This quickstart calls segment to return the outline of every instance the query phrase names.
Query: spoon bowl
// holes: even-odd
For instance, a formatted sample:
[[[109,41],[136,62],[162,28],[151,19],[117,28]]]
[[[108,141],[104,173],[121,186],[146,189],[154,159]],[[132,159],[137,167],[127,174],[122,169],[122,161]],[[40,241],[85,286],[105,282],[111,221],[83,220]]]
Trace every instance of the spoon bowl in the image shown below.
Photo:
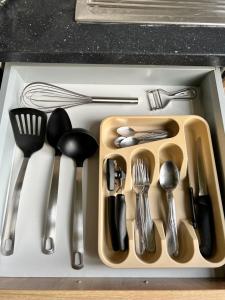
[[[75,160],[78,167],[82,167],[85,160],[86,159],[92,156],[96,152],[98,148],[98,144],[96,140],[87,130],[80,128],[75,128],[65,133],[60,139],[57,146],[60,151],[65,155]]]
[[[126,137],[120,141],[119,146],[120,147],[122,148],[131,146],[136,145],[140,142],[140,139],[138,139],[132,136],[128,136],[130,137]]]
[[[136,132],[133,128],[125,126],[117,128],[117,133],[122,136],[124,137],[128,137],[134,135]]]
[[[179,171],[176,165],[171,161],[167,161],[163,163],[160,170],[160,179],[159,179],[161,187],[165,190],[171,190],[175,189],[178,183],[180,178]]]
[[[73,128],[69,117],[66,111],[62,108],[56,108],[52,113],[47,124],[47,125],[46,135],[49,145],[51,145],[56,151],[58,155],[58,151],[57,144],[61,136],[67,131]]]

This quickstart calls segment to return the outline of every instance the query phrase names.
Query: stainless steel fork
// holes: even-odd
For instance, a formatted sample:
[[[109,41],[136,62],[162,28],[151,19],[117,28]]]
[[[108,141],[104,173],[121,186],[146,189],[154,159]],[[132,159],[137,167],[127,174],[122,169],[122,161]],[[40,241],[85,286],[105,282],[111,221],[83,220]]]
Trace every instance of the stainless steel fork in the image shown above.
[[[144,202],[144,231],[145,235],[146,251],[150,252],[154,252],[156,247],[155,241],[154,228],[154,224],[151,216],[150,209],[148,194],[149,188],[150,188],[149,169],[146,163],[142,160],[142,167],[141,167],[143,179],[144,189],[143,196]]]
[[[143,254],[145,250],[144,233],[144,220],[143,203],[143,199],[142,194],[144,191],[144,186],[141,180],[141,176],[140,163],[138,158],[135,163],[134,162],[132,170],[133,188],[134,192],[135,190],[136,196],[136,201],[135,222],[135,244],[136,252],[141,255]]]
[[[136,225],[139,236],[139,251],[142,255],[144,251],[149,252],[154,252],[156,247],[155,243],[154,228],[154,224],[151,217],[149,202],[148,196],[148,192],[150,187],[149,170],[148,166],[143,159],[138,158],[133,166],[133,188],[136,194]],[[137,246],[136,249],[137,252]]]

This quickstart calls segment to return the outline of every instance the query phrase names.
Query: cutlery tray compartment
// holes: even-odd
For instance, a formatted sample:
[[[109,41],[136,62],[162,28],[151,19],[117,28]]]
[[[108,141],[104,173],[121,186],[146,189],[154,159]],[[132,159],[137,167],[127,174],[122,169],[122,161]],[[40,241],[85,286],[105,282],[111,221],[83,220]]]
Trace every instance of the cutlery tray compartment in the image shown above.
[[[223,211],[215,164],[210,132],[207,122],[202,117],[192,115],[184,116],[115,116],[109,117],[102,121],[100,128],[99,180],[99,208],[98,249],[101,260],[109,267],[118,268],[179,268],[200,267],[214,268],[223,265],[225,261],[225,239]],[[194,195],[198,193],[197,187],[196,156],[197,151],[196,142],[199,137],[201,141],[201,148],[208,191],[211,198],[215,230],[215,242],[212,257],[205,259],[200,252],[198,231],[194,229],[191,223],[191,212],[189,194],[189,184],[194,188]],[[143,157],[148,164],[150,175],[150,188],[148,194],[151,215],[154,223],[156,249],[154,253],[145,253],[141,255],[136,254],[135,245],[135,195],[132,185],[132,166],[136,157]],[[128,235],[128,251],[113,251],[108,226],[107,199],[109,195],[106,178],[106,161],[109,157],[120,162],[126,175],[124,186],[122,190],[125,196],[126,208],[126,223]],[[159,175],[160,167],[165,160],[172,160],[178,167],[180,174],[180,181],[174,192],[174,196],[178,229],[178,236],[180,247],[179,255],[175,258],[169,255],[167,249],[166,234],[167,204],[166,195],[159,184]],[[169,133],[169,137],[161,140],[136,145],[124,148],[116,148],[113,143],[116,136],[116,129],[123,126],[131,127],[136,131],[141,130],[166,129]]]

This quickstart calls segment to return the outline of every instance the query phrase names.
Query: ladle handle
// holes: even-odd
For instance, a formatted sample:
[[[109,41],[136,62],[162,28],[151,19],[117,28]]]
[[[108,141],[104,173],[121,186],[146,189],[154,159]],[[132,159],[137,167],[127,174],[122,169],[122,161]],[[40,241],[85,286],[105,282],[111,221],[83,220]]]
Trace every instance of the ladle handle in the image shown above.
[[[166,234],[168,251],[169,255],[176,256],[178,256],[179,252],[179,248],[177,232],[177,227],[176,218],[175,205],[172,191],[167,191],[168,210],[167,229]]]
[[[10,184],[9,187],[7,197],[7,207],[4,220],[2,237],[1,250],[2,254],[7,256],[12,255],[14,251],[15,235],[16,224],[19,205],[20,195],[26,170],[29,159],[30,158],[24,158],[19,171],[13,191],[11,198],[10,195]]]
[[[55,248],[56,228],[57,206],[58,188],[59,173],[60,161],[60,156],[55,156],[52,176],[52,180],[50,186],[51,186],[49,195],[48,202],[44,231],[44,235],[42,248],[42,252],[45,254],[51,254],[55,252]]]
[[[73,222],[72,235],[72,267],[77,270],[82,269],[84,265],[83,264],[84,247],[83,240],[83,220],[82,199],[82,172],[83,168],[81,167],[76,167],[76,181],[75,185],[76,196],[74,200]]]

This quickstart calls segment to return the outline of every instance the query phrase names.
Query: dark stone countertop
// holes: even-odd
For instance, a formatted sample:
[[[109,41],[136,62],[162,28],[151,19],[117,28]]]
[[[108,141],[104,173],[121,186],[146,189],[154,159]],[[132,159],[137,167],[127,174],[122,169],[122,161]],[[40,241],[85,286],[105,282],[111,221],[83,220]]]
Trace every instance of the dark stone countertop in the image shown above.
[[[0,61],[45,62],[86,63],[112,63],[141,64],[182,65],[202,65],[225,66],[225,28],[207,27],[193,27],[169,25],[113,24],[79,24],[74,22],[75,0],[8,0],[7,4],[0,8]]]

